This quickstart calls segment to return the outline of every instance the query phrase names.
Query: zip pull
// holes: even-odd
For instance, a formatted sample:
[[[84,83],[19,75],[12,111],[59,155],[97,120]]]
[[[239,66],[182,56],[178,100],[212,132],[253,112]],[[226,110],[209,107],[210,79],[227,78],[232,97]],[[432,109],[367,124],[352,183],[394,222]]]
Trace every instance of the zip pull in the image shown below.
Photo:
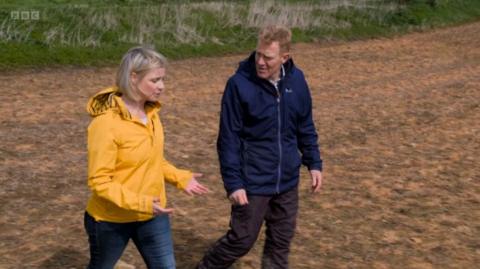
[[[277,99],[277,103],[280,103],[280,98],[281,98],[279,89],[276,87]]]

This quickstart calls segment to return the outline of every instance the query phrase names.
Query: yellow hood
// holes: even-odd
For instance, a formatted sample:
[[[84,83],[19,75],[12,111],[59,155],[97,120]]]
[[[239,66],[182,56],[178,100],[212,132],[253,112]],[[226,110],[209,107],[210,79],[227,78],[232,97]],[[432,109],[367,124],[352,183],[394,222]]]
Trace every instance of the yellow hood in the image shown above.
[[[117,87],[113,86],[105,89],[99,92],[89,99],[86,108],[88,113],[93,117],[95,117],[105,113],[110,110],[112,110],[116,112],[126,119],[131,119],[131,116],[124,104],[121,100],[121,93],[119,92]],[[159,102],[147,102],[146,107],[147,113],[152,111],[152,110],[156,112],[160,109],[161,105]]]

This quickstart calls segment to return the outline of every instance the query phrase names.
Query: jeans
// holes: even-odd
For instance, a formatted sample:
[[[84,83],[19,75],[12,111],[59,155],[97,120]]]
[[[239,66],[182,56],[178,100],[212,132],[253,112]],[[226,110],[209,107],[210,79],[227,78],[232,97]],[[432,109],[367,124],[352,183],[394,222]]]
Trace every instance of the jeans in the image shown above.
[[[132,239],[143,258],[148,268],[163,269],[175,269],[175,261],[169,219],[168,215],[161,215],[147,221],[124,223],[117,223],[102,221],[97,221],[85,211],[84,224],[89,238],[90,250],[90,261],[87,269],[112,269],[120,258],[130,239]]]
[[[230,228],[227,233],[216,242],[207,252],[196,268],[199,269],[224,269],[228,268],[238,259],[243,256],[251,249],[258,237],[262,224],[266,222],[266,239],[263,252],[261,266],[262,269],[287,269],[290,244],[295,232],[297,214],[298,210],[298,189],[297,187],[284,193],[268,196],[264,196],[248,195],[249,204],[242,206],[233,204],[231,212]]]

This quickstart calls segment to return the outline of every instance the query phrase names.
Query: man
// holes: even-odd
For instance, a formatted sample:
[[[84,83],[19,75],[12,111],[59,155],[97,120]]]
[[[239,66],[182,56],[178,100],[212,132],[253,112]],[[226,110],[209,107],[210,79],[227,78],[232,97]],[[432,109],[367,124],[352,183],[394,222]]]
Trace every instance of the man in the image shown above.
[[[254,244],[264,220],[266,224],[266,238],[262,260],[262,268],[288,268],[288,256],[290,244],[294,234],[298,207],[298,192],[299,168],[302,163],[308,167],[312,181],[312,191],[317,193],[322,183],[322,162],[318,148],[316,131],[312,118],[312,103],[309,90],[302,71],[295,67],[290,57],[291,31],[285,27],[267,26],[260,31],[256,50],[245,61],[241,62],[237,71],[228,81],[223,95],[217,146],[224,185],[232,205],[230,228],[226,235],[219,239],[200,261],[197,268],[227,268],[249,251]]]

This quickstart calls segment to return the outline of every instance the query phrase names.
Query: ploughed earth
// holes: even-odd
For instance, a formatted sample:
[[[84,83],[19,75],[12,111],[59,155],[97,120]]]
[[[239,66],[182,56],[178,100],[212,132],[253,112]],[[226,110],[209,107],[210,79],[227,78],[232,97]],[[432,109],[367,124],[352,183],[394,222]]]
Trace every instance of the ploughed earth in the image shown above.
[[[314,105],[314,118],[319,135],[324,165],[324,181],[321,193],[313,195],[309,192],[310,182],[306,169],[302,168],[298,225],[290,256],[291,268],[419,268],[478,268],[480,258],[480,22],[456,27],[410,34],[401,37],[340,43],[299,44],[294,47],[293,60],[305,73],[310,86]],[[87,99],[96,92],[113,84],[116,68],[68,68],[0,73],[0,163],[0,268],[85,268],[89,256],[87,238],[83,226],[83,213],[89,193],[86,183],[86,128],[90,119],[85,110]],[[227,230],[230,207],[224,192],[217,161],[216,142],[221,95],[227,79],[247,54],[213,58],[200,58],[171,62],[168,72],[167,88],[163,96],[161,115],[166,134],[166,156],[172,163],[204,174],[203,181],[212,191],[209,195],[193,198],[172,187],[168,188],[169,205],[176,209],[171,221],[178,268],[192,268],[209,246]],[[261,235],[254,248],[234,268],[259,268],[264,236]],[[123,262],[139,268],[146,268],[134,245],[129,245],[122,258]]]

